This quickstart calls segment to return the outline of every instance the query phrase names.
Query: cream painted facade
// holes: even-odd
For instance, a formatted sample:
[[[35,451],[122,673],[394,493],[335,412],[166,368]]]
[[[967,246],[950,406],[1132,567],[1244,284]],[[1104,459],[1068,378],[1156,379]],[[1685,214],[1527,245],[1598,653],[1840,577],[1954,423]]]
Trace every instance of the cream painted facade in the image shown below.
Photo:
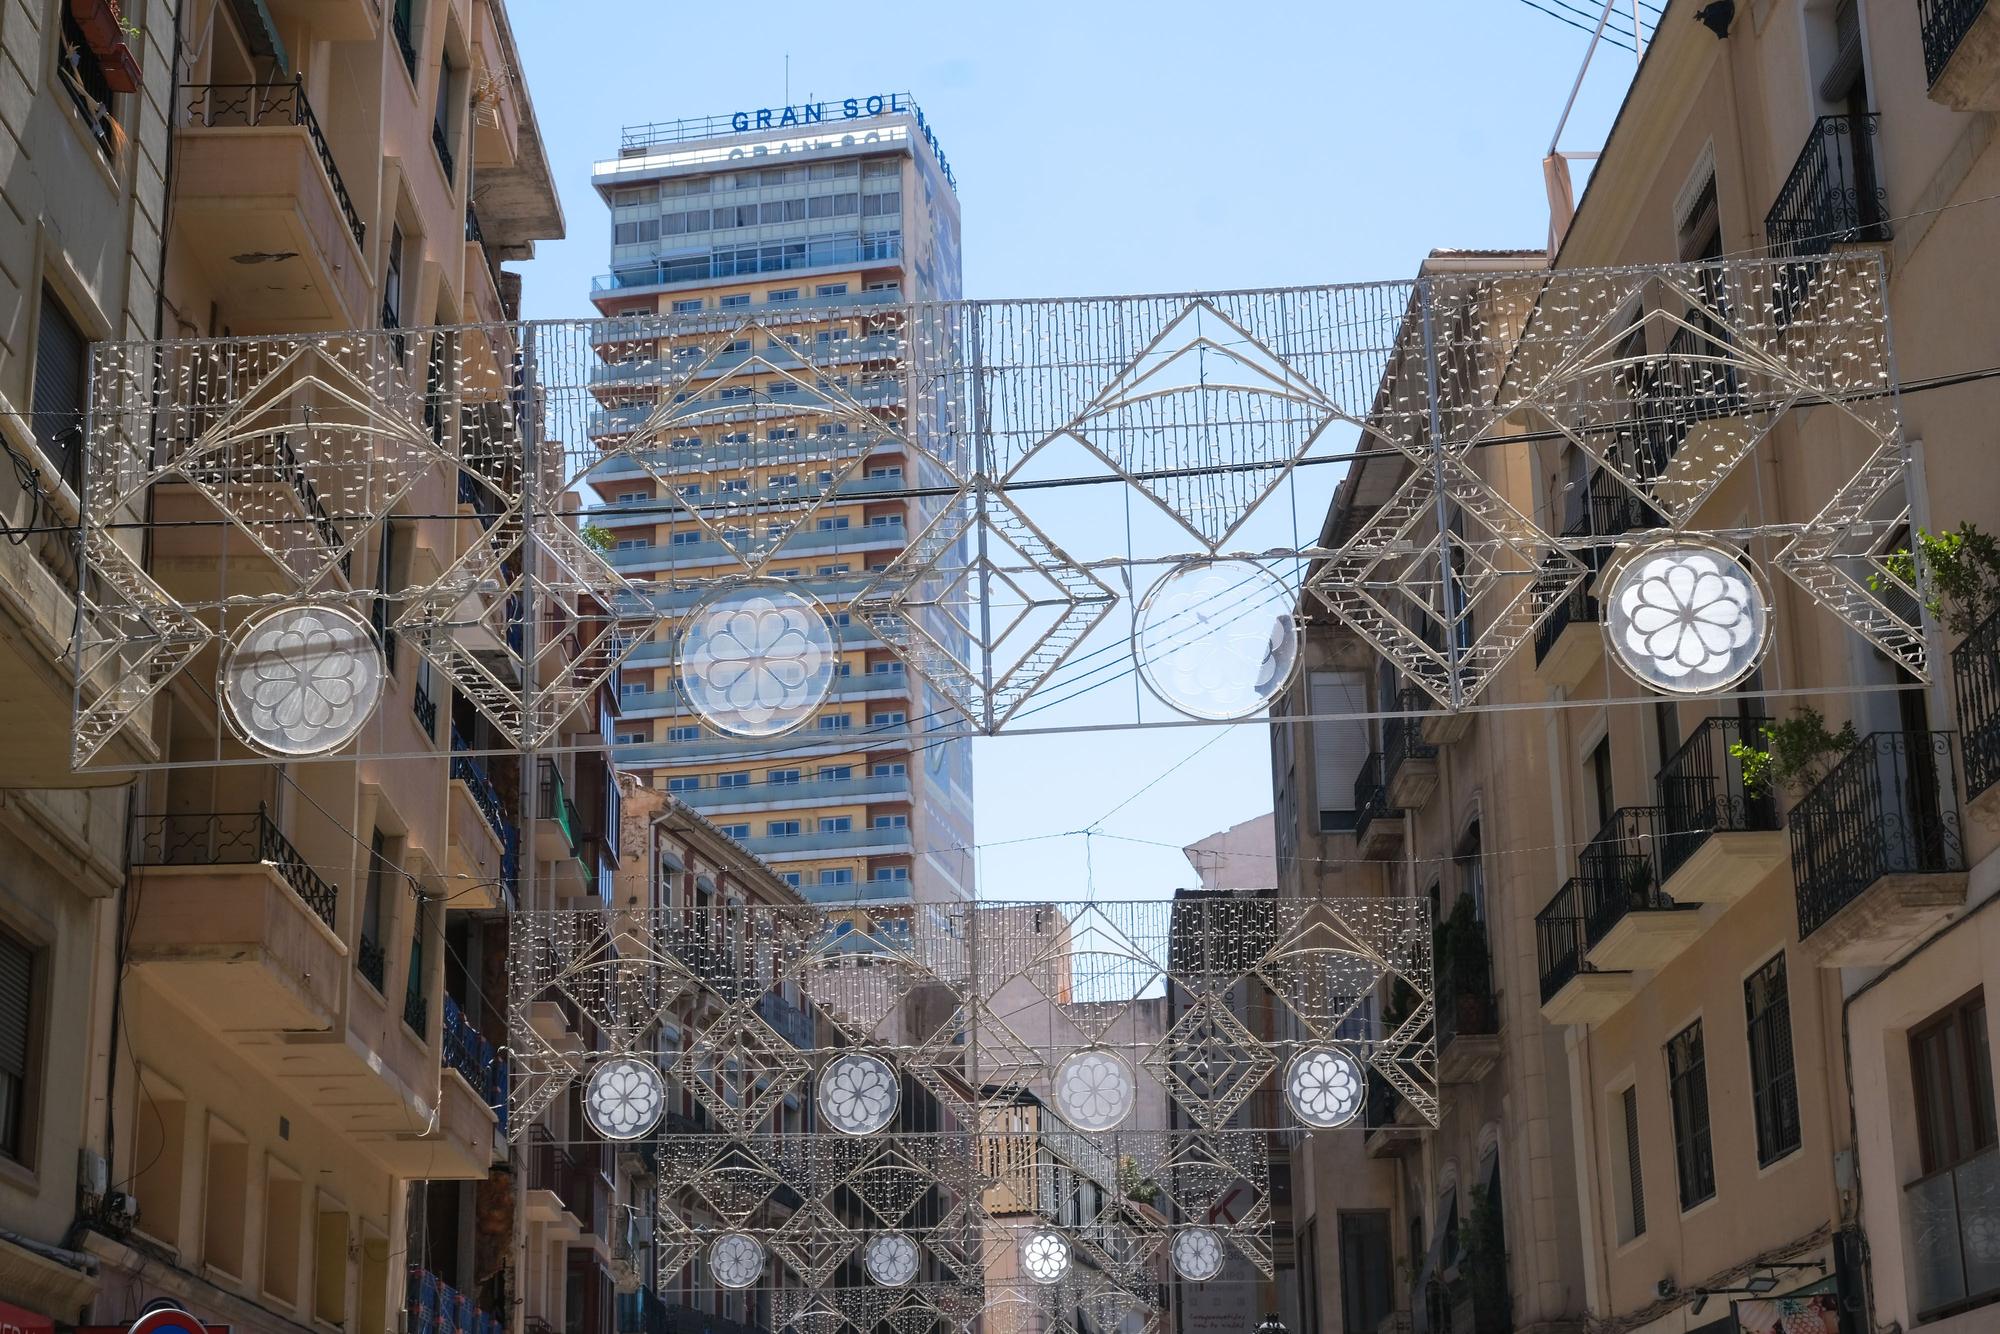
[[[176,0],[126,5],[128,29],[76,22],[68,0],[22,0],[0,9],[0,229],[0,440],[11,466],[0,467],[0,519],[12,536],[0,544],[0,782],[0,929],[7,1016],[0,1082],[0,1302],[61,1321],[76,1321],[106,1294],[102,1279],[79,1245],[77,1220],[117,1179],[109,1169],[105,1061],[116,1014],[114,953],[130,787],[124,774],[72,775],[68,733],[74,686],[68,663],[75,580],[71,543],[59,533],[14,533],[74,523],[88,341],[151,337],[155,334],[168,145],[167,113]],[[152,754],[155,733],[143,719],[117,757],[127,762]]]
[[[37,858],[4,854],[33,961],[24,1152],[1,1164],[0,1227],[23,1248],[17,1287],[0,1262],[0,1299],[67,1320],[120,1323],[162,1297],[240,1329],[394,1330],[465,1295],[460,1324],[490,1331],[538,1315],[520,1308],[506,1111],[504,924],[494,915],[528,883],[532,902],[598,891],[616,857],[537,840],[536,800],[553,782],[453,753],[456,732],[481,749],[481,725],[409,648],[389,649],[381,727],[350,760],[285,767],[260,761],[215,728],[213,703],[187,675],[161,694],[124,758],[226,763],[153,772],[127,787],[5,794],[5,818],[39,826]],[[0,15],[0,51],[44,90],[9,131],[8,216],[35,221],[20,258],[8,258],[3,393],[25,408],[59,389],[30,367],[46,357],[52,304],[91,340],[267,334],[506,318],[520,281],[499,268],[562,230],[518,56],[500,0],[125,4],[121,32],[142,82],[88,121],[86,99],[48,85],[64,3],[13,5]],[[404,583],[430,577],[453,552],[452,513],[457,479],[437,469],[353,562]],[[220,568],[247,587],[278,585],[251,546],[210,527],[165,527],[144,556],[165,587],[210,590]],[[9,775],[67,783],[69,687],[21,694],[25,674],[7,683]],[[11,643],[31,662],[70,614],[8,543]],[[569,791],[597,793],[596,829],[616,816],[608,763],[586,752],[560,762]],[[189,488],[161,488],[160,518],[204,517]],[[48,525],[76,507],[65,491],[9,518]],[[503,372],[507,348],[466,342],[457,355]],[[369,755],[429,751],[434,759],[387,761]],[[425,356],[411,345],[405,363],[420,378]],[[594,714],[576,734],[608,730]]]
[[[1279,894],[1306,897],[1424,896],[1466,944],[1437,943],[1440,1124],[1432,1131],[1385,1085],[1371,1078],[1366,1127],[1307,1136],[1293,1152],[1298,1329],[1315,1334],[1361,1334],[1412,1327],[1429,1331],[1564,1330],[1579,1327],[1584,1298],[1573,1190],[1566,1066],[1559,1035],[1543,1025],[1535,988],[1535,914],[1553,865],[1538,714],[1504,709],[1534,697],[1528,672],[1514,665],[1497,675],[1485,698],[1503,709],[1448,718],[1285,722],[1290,717],[1428,711],[1414,690],[1308,597],[1301,671],[1273,712],[1274,813]],[[1344,479],[1320,536],[1322,546],[1343,543],[1394,493],[1408,465],[1386,457],[1363,460]],[[1474,465],[1494,491],[1528,511],[1534,487],[1531,447],[1524,443],[1478,450]],[[1547,264],[1543,252],[1437,251],[1423,265],[1424,276],[1534,270]],[[1413,306],[1384,377],[1422,373],[1423,339]],[[1496,1217],[1498,1264],[1475,1259],[1474,1231]],[[1496,303],[1478,313],[1491,330],[1518,327],[1526,312]],[[1409,1001],[1390,992],[1370,1001],[1375,1016],[1393,1019]]]

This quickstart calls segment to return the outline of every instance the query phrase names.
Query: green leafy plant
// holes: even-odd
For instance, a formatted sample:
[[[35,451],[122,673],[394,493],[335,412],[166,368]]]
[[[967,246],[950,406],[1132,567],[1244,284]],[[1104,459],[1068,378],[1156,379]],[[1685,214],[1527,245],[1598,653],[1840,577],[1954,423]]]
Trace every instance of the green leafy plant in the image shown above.
[[[1161,1193],[1161,1188],[1156,1180],[1143,1176],[1136,1158],[1129,1155],[1119,1157],[1118,1174],[1119,1190],[1124,1197],[1136,1203],[1150,1205],[1157,1201]]]
[[[609,551],[614,544],[613,534],[607,529],[598,524],[584,524],[579,529],[579,534],[585,542],[600,551]]]
[[[1918,529],[1915,553],[1907,547],[1889,555],[1884,561],[1888,574],[1911,588],[1918,588],[1918,561],[1929,578],[1932,595],[1925,607],[1954,634],[1966,635],[2000,609],[2000,540],[1969,523],[1961,523],[1956,530],[1933,534]],[[1878,593],[1893,586],[1889,578],[1877,573],[1869,578],[1869,586]]]
[[[1490,962],[1484,926],[1478,916],[1472,895],[1462,892],[1456,899],[1449,915],[1434,928],[1434,966],[1438,974],[1452,976],[1460,994],[1482,995],[1487,991]]]
[[[1777,787],[1797,796],[1817,785],[1846,754],[1861,742],[1852,721],[1845,723],[1837,733],[1829,730],[1822,713],[1805,707],[1788,719],[1766,723],[1761,730],[1761,745],[1740,741],[1731,744],[1730,755],[1740,765],[1746,794],[1756,796]]]

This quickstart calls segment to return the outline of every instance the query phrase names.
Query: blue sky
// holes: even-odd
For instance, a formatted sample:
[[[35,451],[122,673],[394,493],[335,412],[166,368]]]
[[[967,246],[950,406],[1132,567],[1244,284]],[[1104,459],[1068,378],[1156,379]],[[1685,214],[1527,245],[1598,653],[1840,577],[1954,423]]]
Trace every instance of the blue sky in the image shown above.
[[[615,154],[620,125],[784,104],[788,51],[792,102],[905,89],[923,106],[959,178],[966,296],[978,298],[1115,294],[1368,281],[1408,277],[1431,247],[1530,247],[1544,244],[1547,221],[1540,166],[1589,38],[1517,0],[1201,4],[1015,0],[1011,3],[686,5],[626,0],[514,0],[511,11],[552,168],[563,196],[569,235],[524,265],[526,318],[589,316],[589,278],[606,267],[608,219],[588,183],[591,161]],[[1178,847],[1271,807],[1267,729],[1257,723],[1228,728],[987,739],[974,743],[981,892],[997,897],[1151,897],[1194,879]],[[1598,148],[1634,64],[1628,52],[1604,49],[1587,80],[1563,146]],[[1210,740],[1201,754],[1116,813],[1103,830],[1143,841],[1038,837],[1086,826]]]

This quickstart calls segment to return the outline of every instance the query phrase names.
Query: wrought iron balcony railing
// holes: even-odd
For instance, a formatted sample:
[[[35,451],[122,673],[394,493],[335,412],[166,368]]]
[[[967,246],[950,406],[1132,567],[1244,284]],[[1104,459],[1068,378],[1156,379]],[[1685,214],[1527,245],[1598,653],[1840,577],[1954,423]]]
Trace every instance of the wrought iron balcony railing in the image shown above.
[[[555,1194],[569,1213],[588,1225],[594,1216],[591,1173],[586,1161],[555,1142],[547,1130],[539,1126],[531,1128],[531,1139],[528,1149],[528,1189],[546,1190]]]
[[[455,166],[447,128],[442,122],[434,120],[431,129],[431,138],[433,146],[447,181],[453,180]]]
[[[1986,0],[1916,0],[1925,59],[1928,86],[1935,86],[1961,43],[1986,6]]]
[[[437,703],[430,693],[424,679],[420,676],[414,687],[413,700],[413,712],[426,737],[434,740],[437,720]]]
[[[458,1291],[431,1272],[418,1266],[410,1266],[406,1288],[407,1334],[504,1334],[504,1322],[480,1308],[471,1297]]]
[[[1587,581],[1558,604],[1538,628],[1535,637],[1535,661],[1538,666],[1543,662],[1565,629],[1572,625],[1596,625],[1600,620],[1600,608],[1597,600],[1590,592],[1591,583]]]
[[[792,1045],[803,1050],[811,1050],[815,1044],[813,1016],[806,1009],[776,992],[767,991],[760,997],[756,1007],[759,1016]]]
[[[1453,954],[1437,961],[1435,984],[1436,1039],[1440,1050],[1458,1036],[1489,1036],[1498,1033],[1498,1010],[1492,987],[1490,960],[1482,954],[1476,961],[1469,955]]]
[[[363,244],[366,228],[348,192],[328,144],[299,81],[288,84],[245,85],[225,84],[186,85],[188,123],[206,128],[256,128],[289,124],[305,129],[338,204],[357,245]]]
[[[1676,903],[1660,891],[1659,855],[1665,824],[1661,807],[1621,807],[1579,853],[1577,882],[1588,945],[1597,945],[1631,912],[1669,910],[1689,906]]]
[[[580,851],[582,834],[576,811],[559,769],[554,761],[544,757],[540,762],[537,792],[537,819],[556,821],[564,836],[568,853],[575,855]]]
[[[1536,917],[1536,931],[1541,1000],[1545,1005],[1580,972],[1587,970],[1585,924],[1578,878],[1572,878],[1564,883]]]
[[[1741,763],[1730,751],[1739,742],[1758,744],[1768,719],[1721,716],[1706,718],[1661,768],[1655,780],[1663,823],[1659,854],[1659,876],[1664,884],[1715,832],[1774,831],[1780,827],[1776,799],[1768,789],[1752,793],[1745,782]]]
[[[1991,1148],[1963,1162],[1905,1185],[1905,1211],[1915,1262],[1912,1271],[1915,1314],[1921,1323],[2000,1297],[2000,1271],[1988,1260],[1994,1228],[2000,1224],[2000,1148]]]
[[[1868,114],[1821,116],[1766,219],[1765,228],[1771,255],[1777,258],[1797,258],[1828,254],[1836,244],[1885,241],[1890,238],[1885,191],[1875,158],[1879,116]]]
[[[1962,742],[1968,797],[1977,797],[2000,780],[2000,611],[1973,629],[1952,652],[1953,683]]]
[[[495,1112],[502,1134],[507,1126],[508,1069],[505,1060],[500,1058],[493,1044],[477,1031],[454,998],[446,994],[443,1004],[443,1060],[450,1068],[455,1069]]]
[[[362,975],[379,993],[384,990],[386,974],[386,952],[381,943],[365,934],[358,941],[357,966]]]
[[[484,765],[466,752],[470,746],[455,726],[450,739],[451,750],[450,777],[465,783],[485,819],[505,849],[512,841],[513,827],[508,817],[498,789],[486,772]]]
[[[1561,536],[1570,539],[1593,537],[1614,538],[1627,532],[1658,526],[1658,516],[1650,506],[1605,468],[1596,468],[1591,473],[1583,494],[1570,496],[1565,512],[1566,524]]]
[[[416,78],[417,56],[413,43],[410,7],[406,0],[391,0],[391,25],[400,54],[412,78]]]
[[[1424,741],[1422,735],[1422,721],[1420,717],[1402,718],[1387,719],[1383,725],[1383,770],[1385,783],[1393,783],[1398,771],[1407,760],[1436,759],[1439,746]],[[1430,698],[1417,688],[1411,687],[1398,692],[1397,709],[1413,713],[1425,712],[1433,706]]]
[[[1950,731],[1880,732],[1865,736],[1789,813],[1800,939],[1810,936],[1885,875],[1963,872],[1965,860]]]
[[[260,863],[271,865],[304,904],[331,929],[336,925],[338,888],[321,877],[287,839],[261,803],[255,812],[218,814],[200,813],[138,816],[133,861],[134,866],[253,865]]]
[[[1355,831],[1358,840],[1372,821],[1392,815],[1386,782],[1383,753],[1378,750],[1368,756],[1357,776],[1354,787]]]

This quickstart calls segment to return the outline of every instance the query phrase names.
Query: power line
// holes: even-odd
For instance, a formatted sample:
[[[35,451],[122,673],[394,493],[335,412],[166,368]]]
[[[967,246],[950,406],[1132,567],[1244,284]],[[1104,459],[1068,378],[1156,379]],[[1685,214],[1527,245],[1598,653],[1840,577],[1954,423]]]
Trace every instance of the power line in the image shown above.
[[[1635,48],[1608,28],[1603,33],[1599,34],[1594,23],[1588,25],[1561,12],[1549,9],[1533,0],[1519,0],[1522,4],[1584,33],[1597,36],[1603,43],[1637,55]],[[1560,4],[1560,0],[1552,1]]]

